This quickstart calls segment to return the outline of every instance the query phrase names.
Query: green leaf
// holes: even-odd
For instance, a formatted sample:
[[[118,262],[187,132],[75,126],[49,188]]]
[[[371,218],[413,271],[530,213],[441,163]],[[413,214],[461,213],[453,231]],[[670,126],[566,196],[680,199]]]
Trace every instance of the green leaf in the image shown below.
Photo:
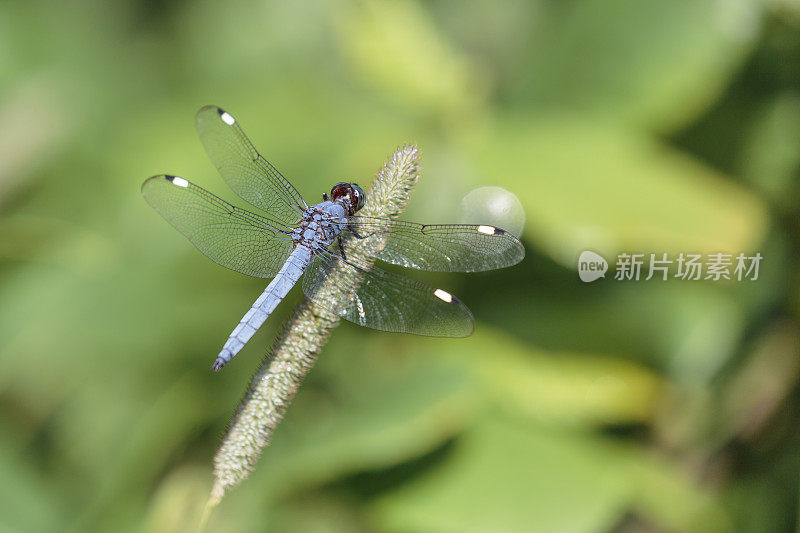
[[[365,82],[383,94],[423,111],[458,112],[479,102],[482,97],[483,87],[465,56],[454,49],[417,2],[404,0],[386,3],[374,1],[363,2],[339,17],[338,35],[342,48],[355,72]]]
[[[593,354],[551,353],[512,339],[486,326],[482,326],[466,341],[419,341],[418,354],[443,357],[451,363],[468,368],[487,401],[514,415],[529,417],[537,421],[572,426],[636,423],[647,422],[652,416],[662,385],[657,375],[640,365],[621,359]]]
[[[741,167],[746,178],[751,183],[773,202],[785,209],[796,210],[797,206],[795,201],[798,191],[796,179],[796,171],[800,162],[800,98],[793,93],[781,94],[763,108],[749,136],[748,142],[741,156]]]
[[[454,450],[443,462],[408,484],[377,499],[371,509],[371,515],[381,531],[428,532],[543,531],[561,533],[605,532],[613,529],[630,509],[639,511],[645,520],[672,531],[727,531],[730,525],[712,497],[696,488],[672,466],[629,447],[617,446],[601,438],[580,432],[562,432],[543,429],[490,414],[457,442]]]

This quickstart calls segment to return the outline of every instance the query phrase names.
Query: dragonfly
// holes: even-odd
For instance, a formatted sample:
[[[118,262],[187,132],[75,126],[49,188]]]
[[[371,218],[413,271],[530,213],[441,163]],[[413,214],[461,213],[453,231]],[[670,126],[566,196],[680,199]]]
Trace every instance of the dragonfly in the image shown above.
[[[231,270],[256,278],[273,278],[232,331],[211,368],[217,372],[238,353],[302,277],[302,291],[315,304],[353,323],[379,330],[445,337],[466,337],[474,331],[474,319],[468,308],[451,292],[375,267],[374,260],[413,269],[446,272],[475,272],[511,266],[523,260],[524,249],[517,236],[492,225],[424,224],[356,215],[368,199],[363,189],[355,183],[339,182],[314,205],[309,205],[294,186],[268,161],[260,155],[233,116],[217,106],[205,106],[196,115],[196,129],[208,155],[229,187],[242,199],[262,211],[261,215],[235,206],[179,176],[162,174],[148,178],[141,187],[145,201],[211,260]],[[380,239],[381,246],[372,261],[346,253],[342,238]],[[343,282],[335,298],[319,288],[335,273],[352,274],[338,277],[360,282]]]

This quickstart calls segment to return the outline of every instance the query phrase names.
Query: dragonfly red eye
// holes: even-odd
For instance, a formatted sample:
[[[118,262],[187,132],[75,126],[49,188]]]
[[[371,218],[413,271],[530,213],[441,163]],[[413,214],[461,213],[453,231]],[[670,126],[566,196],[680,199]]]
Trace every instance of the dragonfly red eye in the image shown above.
[[[351,188],[350,184],[345,182],[342,182],[335,184],[331,191],[331,199],[336,200],[339,198],[347,196],[350,194]]]

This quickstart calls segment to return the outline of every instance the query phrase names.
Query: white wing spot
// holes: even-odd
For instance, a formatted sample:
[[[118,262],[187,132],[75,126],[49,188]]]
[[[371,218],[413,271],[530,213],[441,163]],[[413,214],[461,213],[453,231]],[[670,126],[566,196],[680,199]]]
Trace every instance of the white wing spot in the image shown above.
[[[437,289],[434,291],[434,295],[443,301],[447,303],[451,303],[453,299],[452,295],[449,293],[441,289]]]
[[[235,124],[235,120],[233,116],[226,112],[221,113],[221,118],[226,124],[231,125]]]
[[[356,295],[355,294],[355,298],[357,302],[358,312],[359,317],[361,321],[361,325],[366,324],[366,316],[365,312],[361,298]]]
[[[495,233],[495,228],[492,226],[485,225],[481,225],[477,227],[477,232],[489,235],[494,235]]]
[[[188,181],[182,178],[176,176],[171,180],[174,185],[181,187],[188,187],[189,183]]]

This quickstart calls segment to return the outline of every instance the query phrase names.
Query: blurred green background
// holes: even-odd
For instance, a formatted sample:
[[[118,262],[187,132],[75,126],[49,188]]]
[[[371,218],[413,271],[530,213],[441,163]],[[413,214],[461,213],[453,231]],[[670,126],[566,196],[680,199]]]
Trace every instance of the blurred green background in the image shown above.
[[[428,222],[454,221],[463,195],[478,186],[499,185],[516,193],[526,209],[525,262],[507,270],[471,275],[410,274],[452,290],[471,307],[478,327],[469,340],[435,339],[380,333],[344,323],[333,335],[254,474],[224,500],[209,523],[212,532],[573,532],[794,531],[797,525],[799,465],[798,208],[800,165],[800,5],[791,0],[584,0],[387,2],[91,2],[2,1],[0,10],[0,531],[194,531],[212,483],[211,458],[250,376],[300,296],[297,288],[234,362],[218,375],[208,369],[219,347],[266,283],[230,272],[208,261],[146,205],[138,190],[144,178],[164,171],[179,174],[240,205],[218,176],[193,131],[194,112],[207,103],[232,111],[260,150],[313,201],[343,177],[366,184],[397,145],[414,141],[423,150],[422,177],[404,219]],[[587,247],[613,257],[620,252],[759,252],[765,256],[756,282],[578,281],[576,255]]]

